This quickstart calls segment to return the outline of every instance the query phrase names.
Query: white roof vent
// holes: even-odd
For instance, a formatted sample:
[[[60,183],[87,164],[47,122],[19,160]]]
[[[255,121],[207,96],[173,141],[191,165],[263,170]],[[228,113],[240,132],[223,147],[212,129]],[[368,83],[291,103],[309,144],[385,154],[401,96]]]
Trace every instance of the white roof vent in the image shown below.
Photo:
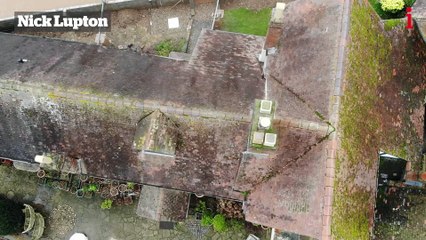
[[[264,49],[262,49],[261,53],[258,58],[258,61],[264,63],[266,59],[267,53],[268,52]]]
[[[49,157],[42,155],[36,155],[35,158],[35,162],[37,162],[41,164],[50,164],[52,163],[52,159]]]
[[[286,4],[281,2],[277,2],[276,5],[276,9],[283,10],[285,9],[286,5]]]
[[[261,144],[259,145],[263,144],[265,134],[262,132],[254,132],[253,134],[252,143],[255,144]]]
[[[265,136],[264,144],[262,145],[270,147],[275,147],[277,138],[277,134],[271,133],[266,133]]]
[[[269,114],[271,114],[272,110],[272,101],[266,100],[261,100],[260,109],[260,113]]]
[[[179,18],[177,17],[173,18],[169,18],[168,21],[168,28],[171,29],[179,28]]]
[[[271,125],[271,118],[267,117],[259,117],[259,128],[265,129],[269,129]]]

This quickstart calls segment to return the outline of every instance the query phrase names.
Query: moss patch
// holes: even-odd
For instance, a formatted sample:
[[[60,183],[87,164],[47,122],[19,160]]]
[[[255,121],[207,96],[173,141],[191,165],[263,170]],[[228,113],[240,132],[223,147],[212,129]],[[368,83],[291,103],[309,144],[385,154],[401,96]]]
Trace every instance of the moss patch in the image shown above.
[[[333,213],[332,234],[335,239],[369,239],[369,214],[372,201],[372,193],[361,188],[353,186],[353,179],[357,174],[356,170],[360,163],[368,169],[372,167],[376,157],[375,143],[376,139],[373,134],[379,127],[380,120],[374,110],[378,98],[376,90],[384,76],[379,74],[390,64],[389,59],[391,48],[391,42],[381,33],[376,20],[372,16],[372,12],[369,7],[361,6],[355,1],[352,11],[351,20],[351,42],[349,47],[346,77],[347,85],[342,103],[340,115],[340,125],[342,134],[341,147],[345,154],[339,158],[338,162],[333,207]]]

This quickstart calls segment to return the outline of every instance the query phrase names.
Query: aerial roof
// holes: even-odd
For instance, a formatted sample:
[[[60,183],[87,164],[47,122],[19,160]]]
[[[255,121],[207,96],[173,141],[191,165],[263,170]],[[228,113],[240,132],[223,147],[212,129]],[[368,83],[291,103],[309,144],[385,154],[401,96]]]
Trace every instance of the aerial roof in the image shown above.
[[[274,31],[267,48],[277,44],[267,57],[265,76],[268,82],[266,95],[262,67],[257,60],[266,38],[204,29],[190,60],[177,60],[103,48],[99,46],[33,37],[0,34],[0,42],[4,50],[0,59],[0,138],[9,140],[0,142],[0,157],[32,162],[36,154],[49,153],[64,161],[75,163],[80,158],[84,158],[84,170],[91,175],[145,183],[150,185],[221,197],[243,200],[243,192],[250,191],[245,211],[247,220],[257,223],[318,238],[322,232],[328,135],[331,130],[322,120],[329,118],[336,62],[323,60],[336,58],[339,24],[332,13],[342,4],[338,0],[314,1],[300,1],[289,3],[285,14],[292,14],[291,18],[284,17],[283,31]],[[251,114],[255,100],[266,98],[274,101],[277,106],[273,125],[278,135],[276,150],[248,148]],[[154,141],[149,148],[139,148],[138,142],[145,144],[146,138]],[[157,136],[166,136],[167,142],[156,142]],[[157,127],[173,128],[169,131],[157,132]],[[324,21],[330,23],[328,29],[323,28]],[[20,58],[29,59],[24,63],[17,63]]]
[[[237,173],[241,154],[244,150],[252,102],[263,95],[263,82],[256,58],[263,45],[264,38],[209,30],[204,30],[197,44],[196,53],[189,61],[181,61],[160,57],[135,54],[131,52],[104,48],[96,46],[45,38],[0,34],[0,40],[5,50],[0,61],[0,76],[2,125],[0,138],[9,140],[1,142],[0,157],[33,162],[36,155],[52,154],[66,162],[69,171],[76,171],[77,159],[83,159],[83,170],[92,175],[146,183],[152,185],[242,200],[242,194],[233,191],[232,187]],[[169,129],[174,123],[180,132],[173,133],[173,129],[165,133],[159,133],[151,138],[155,143],[144,149],[139,149],[134,139],[149,136],[153,113],[157,108],[172,124],[165,124],[166,120],[153,121],[164,129]],[[167,134],[169,141],[156,142],[156,139],[164,139]],[[217,57],[207,49],[216,49]],[[227,64],[220,63],[221,58],[228,59]],[[24,63],[17,62],[21,58],[29,60]],[[178,141],[185,143],[178,145]]]
[[[254,99],[263,97],[264,90],[260,66],[252,64],[256,61],[257,54],[263,47],[264,38],[209,30],[203,30],[209,37],[208,41],[200,40],[196,46],[197,58],[189,63],[185,61],[179,61],[163,57],[144,55],[79,43],[37,37],[21,36],[0,33],[0,41],[3,49],[0,61],[0,80],[13,80],[35,85],[45,84],[55,88],[74,89],[86,92],[94,92],[119,96],[136,99],[156,105],[194,109],[212,110],[249,115],[250,107]],[[223,40],[240,50],[238,51],[229,51],[229,46],[223,45],[224,50],[219,49]],[[236,57],[240,61],[232,61],[225,64],[218,63],[213,59],[232,59]],[[20,58],[29,60],[24,64],[17,63]],[[210,50],[213,46],[215,50],[207,56],[206,48]],[[242,74],[236,74],[237,71],[243,72],[242,69],[246,70]],[[212,62],[208,62],[207,58],[212,58]],[[216,53],[217,57],[213,58]]]

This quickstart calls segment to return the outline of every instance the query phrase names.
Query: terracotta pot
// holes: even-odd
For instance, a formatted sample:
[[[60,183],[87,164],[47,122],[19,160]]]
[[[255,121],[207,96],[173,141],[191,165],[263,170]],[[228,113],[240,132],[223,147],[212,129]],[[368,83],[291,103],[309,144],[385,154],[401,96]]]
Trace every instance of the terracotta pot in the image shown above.
[[[119,182],[115,180],[112,180],[111,185],[113,187],[118,187],[119,186]]]
[[[118,191],[121,193],[123,193],[127,191],[127,185],[125,184],[120,184],[118,188]]]
[[[116,187],[111,187],[110,190],[110,195],[113,196],[113,197],[118,195],[119,193],[118,188]]]
[[[419,175],[420,180],[426,182],[426,172],[424,172],[420,173],[420,177]]]
[[[126,198],[125,196],[123,200],[124,204],[125,205],[131,205],[133,202],[133,200],[131,196],[126,196]]]
[[[79,178],[82,182],[86,182],[87,181],[89,177],[87,175],[83,174],[79,176]]]
[[[37,177],[42,178],[44,178],[46,176],[46,172],[43,170],[41,169],[37,171]]]

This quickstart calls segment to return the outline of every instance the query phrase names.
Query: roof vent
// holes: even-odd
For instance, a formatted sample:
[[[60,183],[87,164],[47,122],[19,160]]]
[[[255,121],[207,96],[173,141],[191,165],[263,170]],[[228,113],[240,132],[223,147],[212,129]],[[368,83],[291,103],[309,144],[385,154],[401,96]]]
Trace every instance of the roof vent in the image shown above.
[[[266,146],[271,147],[275,147],[277,138],[277,134],[271,133],[266,133],[265,136],[265,140],[263,145]]]
[[[269,129],[271,125],[271,118],[267,117],[259,117],[259,128],[265,129]]]
[[[260,109],[260,113],[269,114],[271,114],[272,108],[272,101],[266,100],[261,100]]]
[[[265,133],[263,132],[257,132],[257,131],[253,133],[253,137],[252,142],[254,144],[259,144],[259,145],[263,144]]]
[[[171,29],[179,28],[180,27],[179,22],[179,18],[177,17],[173,18],[169,18],[168,21],[168,28]]]
[[[35,158],[35,162],[37,162],[41,164],[51,164],[52,162],[52,158],[48,157],[44,155],[36,155]]]

